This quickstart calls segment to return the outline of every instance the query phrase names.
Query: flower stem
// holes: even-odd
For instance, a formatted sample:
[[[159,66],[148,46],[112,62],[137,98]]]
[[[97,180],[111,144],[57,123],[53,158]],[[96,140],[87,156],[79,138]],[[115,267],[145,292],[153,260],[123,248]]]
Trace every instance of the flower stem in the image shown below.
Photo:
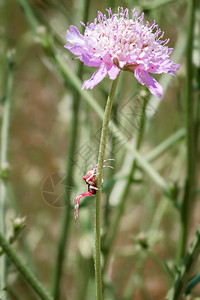
[[[8,142],[9,136],[10,114],[11,102],[12,98],[13,82],[13,67],[11,55],[12,55],[10,50],[8,57],[8,74],[6,92],[3,108],[2,128],[1,137],[1,149],[0,165],[1,171],[0,192],[0,231],[5,237],[6,233],[6,222],[5,218],[6,212],[7,184],[8,170]],[[0,289],[2,292],[2,300],[7,300],[6,284],[7,286],[7,275],[6,258],[4,254],[0,258]]]
[[[115,217],[113,222],[111,223],[111,227],[105,242],[105,248],[104,265],[104,269],[105,269],[109,255],[111,248],[112,245],[115,239],[120,222],[124,209],[127,196],[128,193],[132,182],[134,171],[135,173],[136,167],[136,163],[135,156],[133,153],[133,156],[129,174],[122,192],[120,198]],[[145,112],[148,101],[144,98],[144,101],[142,107],[141,117],[140,119],[138,132],[136,140],[135,149],[138,150],[140,148],[144,131],[145,123]]]
[[[171,293],[170,292],[169,300],[181,300],[183,295],[186,290],[190,275],[192,270],[196,263],[199,256],[200,250],[200,224],[195,235],[192,242],[185,259],[183,263],[181,263],[180,271],[178,273],[175,279],[175,282],[174,287]]]
[[[95,236],[95,272],[96,288],[96,292],[97,300],[101,300],[102,299],[102,295],[101,262],[101,238],[100,234],[101,224],[101,193],[102,183],[103,165],[106,146],[107,135],[108,131],[109,123],[112,107],[113,102],[116,90],[119,77],[119,74],[116,79],[112,82],[110,93],[108,97],[104,114],[102,129],[100,143],[99,154],[98,158],[97,179],[97,188],[99,189],[96,194],[96,213]]]
[[[17,255],[12,247],[5,238],[3,234],[0,231],[0,245],[4,251],[10,259],[15,265],[19,271],[24,277],[27,281],[32,287],[37,294],[44,300],[53,300],[52,298],[46,291],[41,284],[35,277],[33,273],[28,269],[28,267],[23,264],[20,257]]]
[[[181,221],[181,230],[180,234],[179,245],[177,255],[177,262],[179,263],[184,256],[186,248],[188,234],[189,216],[190,212],[190,208],[194,198],[195,171],[195,165],[194,158],[195,160],[194,151],[194,110],[193,91],[193,87],[192,83],[193,79],[193,66],[192,62],[193,40],[194,32],[195,10],[195,0],[189,0],[189,16],[187,37],[186,62],[186,66],[187,70],[186,75],[186,82],[185,105],[186,143],[187,148],[186,165],[186,174],[184,195],[180,213]]]

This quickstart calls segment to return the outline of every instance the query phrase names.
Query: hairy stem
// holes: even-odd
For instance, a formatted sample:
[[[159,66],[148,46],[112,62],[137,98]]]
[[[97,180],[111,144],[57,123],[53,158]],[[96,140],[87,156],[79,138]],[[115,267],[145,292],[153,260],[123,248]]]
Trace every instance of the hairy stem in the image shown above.
[[[102,129],[100,143],[99,154],[98,158],[97,179],[97,188],[99,189],[96,194],[96,213],[95,236],[95,272],[96,288],[96,292],[97,300],[101,300],[102,299],[102,295],[101,262],[101,237],[100,233],[101,227],[101,193],[102,183],[103,165],[106,146],[107,135],[113,102],[118,81],[119,77],[119,74],[116,79],[112,82],[110,93],[108,97],[104,114]]]
[[[131,166],[130,171],[123,190],[121,194],[119,202],[116,213],[114,219],[115,220],[111,223],[111,227],[108,234],[107,238],[105,242],[105,251],[104,264],[104,268],[106,267],[107,259],[108,259],[111,248],[112,245],[115,239],[120,222],[123,213],[128,192],[132,183],[133,175],[136,169],[136,162],[134,154],[133,156],[132,162]],[[147,102],[145,98],[143,102],[141,116],[139,124],[138,132],[136,140],[135,149],[138,150],[140,148],[144,131],[145,119],[145,112],[147,104]]]
[[[187,67],[186,76],[186,82],[185,105],[185,116],[186,138],[187,153],[186,156],[186,174],[184,195],[182,204],[181,209],[181,226],[179,244],[177,255],[177,262],[179,263],[184,256],[186,248],[187,242],[189,221],[190,209],[192,203],[194,198],[195,171],[194,152],[194,110],[193,91],[193,87],[192,83],[193,79],[193,67],[192,60],[193,40],[194,32],[195,10],[195,0],[189,0],[189,15],[187,37],[186,60],[186,69]]]

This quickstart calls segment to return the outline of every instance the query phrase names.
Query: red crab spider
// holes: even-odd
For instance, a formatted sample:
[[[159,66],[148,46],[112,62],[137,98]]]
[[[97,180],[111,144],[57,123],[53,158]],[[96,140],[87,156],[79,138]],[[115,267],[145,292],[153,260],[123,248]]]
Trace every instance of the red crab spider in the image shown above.
[[[94,195],[96,194],[96,190],[98,190],[98,188],[96,186],[97,175],[99,175],[95,172],[97,172],[97,169],[98,165],[96,165],[90,170],[89,170],[83,178],[88,186],[88,191],[84,193],[78,195],[75,200],[74,209],[74,215],[75,221],[78,225],[79,224],[78,219],[78,211],[79,207],[80,199],[87,196]],[[113,168],[112,166],[103,165],[104,168],[107,167],[114,169]],[[104,162],[110,161],[115,159],[106,159],[108,160],[104,160]],[[103,178],[102,180],[102,185],[103,183]]]

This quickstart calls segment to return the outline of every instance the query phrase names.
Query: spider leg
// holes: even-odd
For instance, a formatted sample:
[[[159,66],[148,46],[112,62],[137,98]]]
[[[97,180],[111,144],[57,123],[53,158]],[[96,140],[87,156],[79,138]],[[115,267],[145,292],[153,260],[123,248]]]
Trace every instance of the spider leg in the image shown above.
[[[114,167],[110,166],[103,165],[103,168],[109,167],[108,168],[114,169]]]
[[[113,169],[115,169],[113,167],[108,165],[107,167],[107,165],[103,165],[104,169],[106,167]],[[114,159],[108,159],[104,160],[104,162],[116,160]]]
[[[92,191],[88,191],[84,193],[77,196],[74,202],[74,218],[77,225],[79,228],[78,213],[80,201],[81,198],[92,195]]]
[[[94,186],[91,186],[90,184],[90,189],[96,190],[100,190],[100,189]]]
[[[104,160],[104,162],[112,160],[116,160],[111,158],[109,159]]]

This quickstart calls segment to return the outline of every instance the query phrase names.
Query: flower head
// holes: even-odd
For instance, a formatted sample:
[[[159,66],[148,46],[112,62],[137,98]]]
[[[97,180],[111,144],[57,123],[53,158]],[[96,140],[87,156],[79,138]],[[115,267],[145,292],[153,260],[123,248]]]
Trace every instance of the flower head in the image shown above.
[[[70,26],[70,30],[67,31],[66,38],[71,45],[66,44],[65,48],[69,49],[73,54],[77,55],[84,64],[89,66],[98,67],[98,69],[89,80],[84,81],[82,88],[91,89],[101,81],[108,74],[111,80],[115,79],[121,70],[130,71],[134,73],[135,77],[142,85],[146,85],[152,94],[161,99],[163,95],[162,86],[148,73],[169,73],[175,76],[175,71],[179,69],[179,65],[172,62],[169,57],[174,48],[168,48],[166,45],[170,39],[162,40],[164,33],[158,27],[155,22],[143,24],[144,12],[139,17],[136,9],[132,9],[132,18],[129,18],[129,10],[118,7],[118,14],[112,14],[111,9],[107,9],[108,17],[100,12],[98,12],[98,18],[95,18],[94,23],[86,24],[80,23],[86,28],[83,36],[75,26]]]

